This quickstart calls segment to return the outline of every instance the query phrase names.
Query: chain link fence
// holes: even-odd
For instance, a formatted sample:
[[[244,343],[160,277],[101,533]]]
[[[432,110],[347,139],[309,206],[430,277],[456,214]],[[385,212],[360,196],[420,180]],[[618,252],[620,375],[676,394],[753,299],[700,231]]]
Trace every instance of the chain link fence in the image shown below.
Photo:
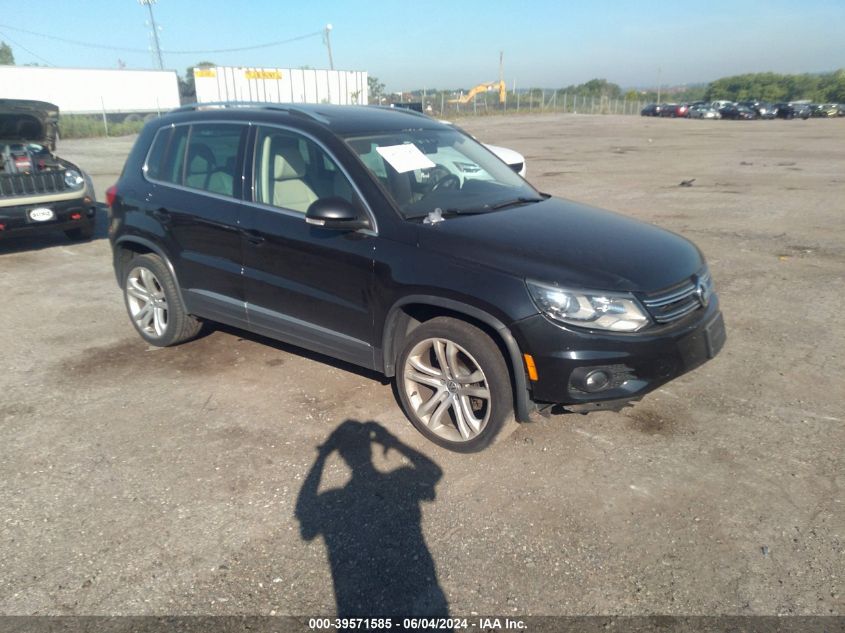
[[[532,89],[521,91],[507,91],[505,103],[500,103],[498,92],[490,92],[477,95],[467,103],[456,103],[452,95],[444,92],[431,95],[426,95],[422,98],[423,108],[426,113],[447,119],[451,117],[508,113],[512,112],[527,113],[557,113],[638,115],[648,102],[644,100],[633,100],[622,97],[611,98],[604,96],[587,95],[547,89]]]

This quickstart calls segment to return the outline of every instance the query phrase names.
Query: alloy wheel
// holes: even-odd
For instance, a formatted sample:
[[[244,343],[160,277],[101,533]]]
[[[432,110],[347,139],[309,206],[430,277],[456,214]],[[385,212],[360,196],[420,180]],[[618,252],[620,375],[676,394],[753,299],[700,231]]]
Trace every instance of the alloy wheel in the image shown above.
[[[125,289],[130,315],[138,329],[149,337],[160,338],[166,333],[168,325],[168,304],[162,285],[153,272],[144,267],[136,267],[131,270],[126,279],[126,285]]]
[[[421,341],[414,346],[408,355],[403,370],[403,387],[414,413],[431,432],[444,439],[454,442],[465,442],[473,439],[483,431],[489,420],[491,411],[491,394],[487,379],[481,367],[469,352],[455,342],[442,338],[429,338]]]

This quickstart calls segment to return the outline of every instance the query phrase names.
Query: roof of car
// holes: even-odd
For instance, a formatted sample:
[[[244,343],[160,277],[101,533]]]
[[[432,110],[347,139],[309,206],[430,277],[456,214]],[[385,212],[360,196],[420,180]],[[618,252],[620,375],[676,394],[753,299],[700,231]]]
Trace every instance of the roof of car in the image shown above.
[[[202,114],[201,118],[222,118],[240,120],[247,118],[251,120],[271,122],[282,118],[287,121],[293,118],[305,119],[329,129],[336,134],[343,135],[361,133],[415,129],[448,129],[446,125],[423,114],[402,108],[394,108],[379,106],[369,106],[313,104],[259,103],[249,102],[192,103],[172,111],[168,114],[176,115],[188,113]]]

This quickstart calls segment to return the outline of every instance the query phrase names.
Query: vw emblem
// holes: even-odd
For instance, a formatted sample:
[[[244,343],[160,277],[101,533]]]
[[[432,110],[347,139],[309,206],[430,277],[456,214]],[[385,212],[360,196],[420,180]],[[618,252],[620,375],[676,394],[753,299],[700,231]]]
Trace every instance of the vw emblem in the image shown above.
[[[709,289],[708,288],[703,281],[699,280],[696,287],[696,295],[698,300],[702,307],[706,307],[708,305],[710,297]]]

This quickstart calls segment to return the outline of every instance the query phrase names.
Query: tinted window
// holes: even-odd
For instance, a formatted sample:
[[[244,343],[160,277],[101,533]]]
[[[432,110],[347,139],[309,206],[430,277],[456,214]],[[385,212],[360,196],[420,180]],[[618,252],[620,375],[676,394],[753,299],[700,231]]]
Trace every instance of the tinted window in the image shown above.
[[[154,142],[147,164],[147,176],[157,180],[181,185],[185,150],[189,129],[186,125],[178,127],[160,130]]]
[[[161,172],[164,156],[168,146],[173,128],[168,127],[159,130],[155,137],[146,162],[145,171],[148,177],[158,180],[162,180]]]
[[[234,124],[196,124],[191,127],[185,166],[184,185],[193,188],[204,190],[216,194],[230,196],[234,195],[234,186],[239,154],[246,127]]]
[[[256,139],[255,156],[254,196],[257,202],[305,213],[312,202],[322,198],[341,197],[355,204],[355,197],[350,183],[329,155],[316,143],[292,132],[271,128],[259,128]]]

